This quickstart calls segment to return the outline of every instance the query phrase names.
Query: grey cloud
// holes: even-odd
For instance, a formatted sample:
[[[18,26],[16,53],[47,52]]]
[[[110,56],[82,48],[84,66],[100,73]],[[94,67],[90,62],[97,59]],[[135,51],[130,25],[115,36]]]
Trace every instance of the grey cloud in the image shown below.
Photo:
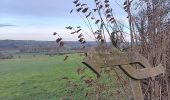
[[[42,16],[47,16],[62,17],[69,16],[70,18],[69,11],[73,8],[74,8],[73,0],[0,0],[0,15],[1,13],[8,14],[21,15]],[[112,5],[114,9],[115,12],[120,14],[120,10],[121,10],[113,1]],[[80,1],[86,2],[91,5],[93,6],[94,1],[92,0],[82,0]]]
[[[15,26],[17,25],[7,24],[0,24],[0,27],[7,27],[11,26]]]
[[[0,13],[14,14],[21,15],[25,15],[42,16],[66,16],[66,15],[72,7],[72,0],[0,0]]]

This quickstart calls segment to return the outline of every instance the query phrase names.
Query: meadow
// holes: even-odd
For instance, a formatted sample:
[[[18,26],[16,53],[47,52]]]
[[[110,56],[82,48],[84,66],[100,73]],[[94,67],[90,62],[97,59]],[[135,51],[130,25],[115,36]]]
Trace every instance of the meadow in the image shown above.
[[[80,80],[81,75],[78,75],[76,71],[78,67],[79,68],[82,68],[83,66],[81,62],[83,58],[82,54],[70,54],[67,60],[65,61],[64,62],[65,55],[57,55],[53,57],[50,57],[46,55],[38,55],[34,57],[30,55],[24,54],[20,54],[21,58],[16,58],[9,60],[0,60],[0,100],[57,100],[69,93],[69,88],[66,88],[65,84],[67,83],[68,79],[80,84],[81,84],[82,88],[86,85]],[[75,94],[75,98],[73,99],[76,99],[84,97],[85,93],[85,91],[79,90],[74,90]],[[92,75],[93,76],[90,70],[83,74],[88,76]]]
[[[4,60],[0,60],[0,100],[83,100],[96,99],[98,96],[102,100],[126,100],[127,98],[121,94],[125,91],[122,88],[122,84],[118,83],[120,79],[118,77],[114,77],[116,73],[110,72],[113,74],[102,74],[102,77],[99,79],[97,79],[95,74],[89,69],[81,63],[83,61],[84,55],[80,53],[73,54],[68,54],[67,53],[68,57],[66,61],[64,61],[66,55],[59,55],[51,56],[40,54],[16,54],[13,59]]]

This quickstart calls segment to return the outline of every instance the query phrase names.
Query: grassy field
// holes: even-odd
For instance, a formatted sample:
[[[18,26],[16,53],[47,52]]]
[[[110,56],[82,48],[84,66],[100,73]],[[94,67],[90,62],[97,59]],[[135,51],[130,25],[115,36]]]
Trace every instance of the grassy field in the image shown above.
[[[62,79],[62,77],[67,77],[72,80],[83,85],[85,85],[79,81],[81,76],[80,76],[76,73],[76,69],[83,66],[81,63],[83,57],[78,54],[71,54],[73,55],[69,55],[69,57],[67,61],[63,61],[63,60],[65,56],[64,55],[51,57],[43,55],[39,55],[35,57],[28,56],[28,57],[25,55],[19,59],[15,58],[16,59],[6,60],[0,60],[0,100],[57,100],[61,97],[65,96],[69,90],[65,86],[66,82],[67,81]],[[77,90],[75,90],[76,98],[74,99],[78,98],[80,99],[85,96],[85,91]],[[92,75],[89,70],[84,74],[87,75]]]
[[[86,83],[86,78],[87,80],[91,77],[96,79],[95,75],[91,70],[87,68],[81,63],[83,59],[84,55],[76,53],[78,54],[70,54],[67,60],[65,61],[64,62],[65,55],[57,55],[53,57],[47,56],[49,55],[37,54],[18,54],[14,55],[14,59],[4,60],[0,60],[0,100],[83,100],[96,99],[96,93],[101,93],[100,96],[101,100],[124,100],[128,99],[124,96],[121,95],[124,91],[122,87],[122,84],[126,84],[126,82],[120,83],[117,77],[113,77],[117,74],[112,70],[112,75],[111,77],[105,74],[102,74],[102,76],[97,83],[95,82],[92,86]],[[86,68],[85,72],[82,74],[78,75],[77,70],[78,68],[84,69],[82,68]],[[118,73],[121,73],[120,70],[117,70]],[[22,58],[18,58],[19,55]],[[81,78],[84,77],[85,75],[85,78]],[[87,96],[88,93],[88,98]],[[64,98],[66,99],[61,99]]]

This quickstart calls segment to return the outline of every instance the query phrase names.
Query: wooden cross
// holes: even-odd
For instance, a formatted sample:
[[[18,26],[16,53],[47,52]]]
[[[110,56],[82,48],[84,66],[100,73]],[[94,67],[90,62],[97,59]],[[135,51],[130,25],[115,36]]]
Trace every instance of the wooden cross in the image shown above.
[[[89,51],[85,60],[83,63],[84,64],[94,72],[97,76],[98,77],[100,77],[100,73],[102,69],[103,68],[116,66],[120,67],[120,68],[129,78],[132,90],[133,96],[135,100],[144,100],[144,98],[141,87],[140,80],[146,79],[148,78],[152,78],[159,75],[164,73],[165,71],[165,70],[161,64],[155,67],[151,67],[148,61],[148,60],[138,53],[134,52],[130,52],[126,53],[121,52],[118,50],[114,48],[113,50],[113,48],[109,50],[102,50],[94,48],[90,50]],[[139,65],[143,67],[142,69],[138,69],[133,66],[134,65]]]

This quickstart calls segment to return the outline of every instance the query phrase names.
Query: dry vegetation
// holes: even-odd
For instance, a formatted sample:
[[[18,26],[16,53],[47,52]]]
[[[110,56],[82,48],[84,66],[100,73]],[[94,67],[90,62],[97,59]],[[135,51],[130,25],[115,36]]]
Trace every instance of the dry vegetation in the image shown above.
[[[75,9],[72,9],[70,12],[76,11],[78,15],[82,18],[85,24],[90,31],[93,35],[96,41],[102,49],[107,50],[107,46],[105,45],[106,41],[106,36],[110,37],[113,47],[117,48],[118,50],[122,51],[122,49],[128,48],[132,52],[138,52],[146,58],[152,67],[156,67],[160,64],[162,64],[166,70],[166,72],[164,75],[160,75],[154,78],[149,78],[142,81],[142,86],[144,98],[147,100],[170,100],[170,90],[169,86],[170,82],[169,80],[170,74],[169,76],[170,70],[170,14],[170,0],[125,0],[124,4],[122,5],[124,10],[128,14],[127,18],[129,23],[128,27],[130,32],[130,46],[128,41],[125,38],[127,33],[123,31],[122,24],[114,16],[112,12],[114,9],[109,5],[111,5],[109,0],[94,0],[95,7],[89,7],[86,3],[82,3],[80,0],[76,0],[73,2],[75,5]],[[79,34],[78,39],[79,37],[79,42],[83,45],[83,49],[86,41],[83,35],[84,30],[79,26],[75,28],[71,26],[67,27],[67,29],[71,30],[71,34]],[[60,37],[56,40],[62,47],[63,45],[62,38]],[[124,85],[120,82],[119,82],[123,89]],[[116,76],[119,77],[119,75]]]

